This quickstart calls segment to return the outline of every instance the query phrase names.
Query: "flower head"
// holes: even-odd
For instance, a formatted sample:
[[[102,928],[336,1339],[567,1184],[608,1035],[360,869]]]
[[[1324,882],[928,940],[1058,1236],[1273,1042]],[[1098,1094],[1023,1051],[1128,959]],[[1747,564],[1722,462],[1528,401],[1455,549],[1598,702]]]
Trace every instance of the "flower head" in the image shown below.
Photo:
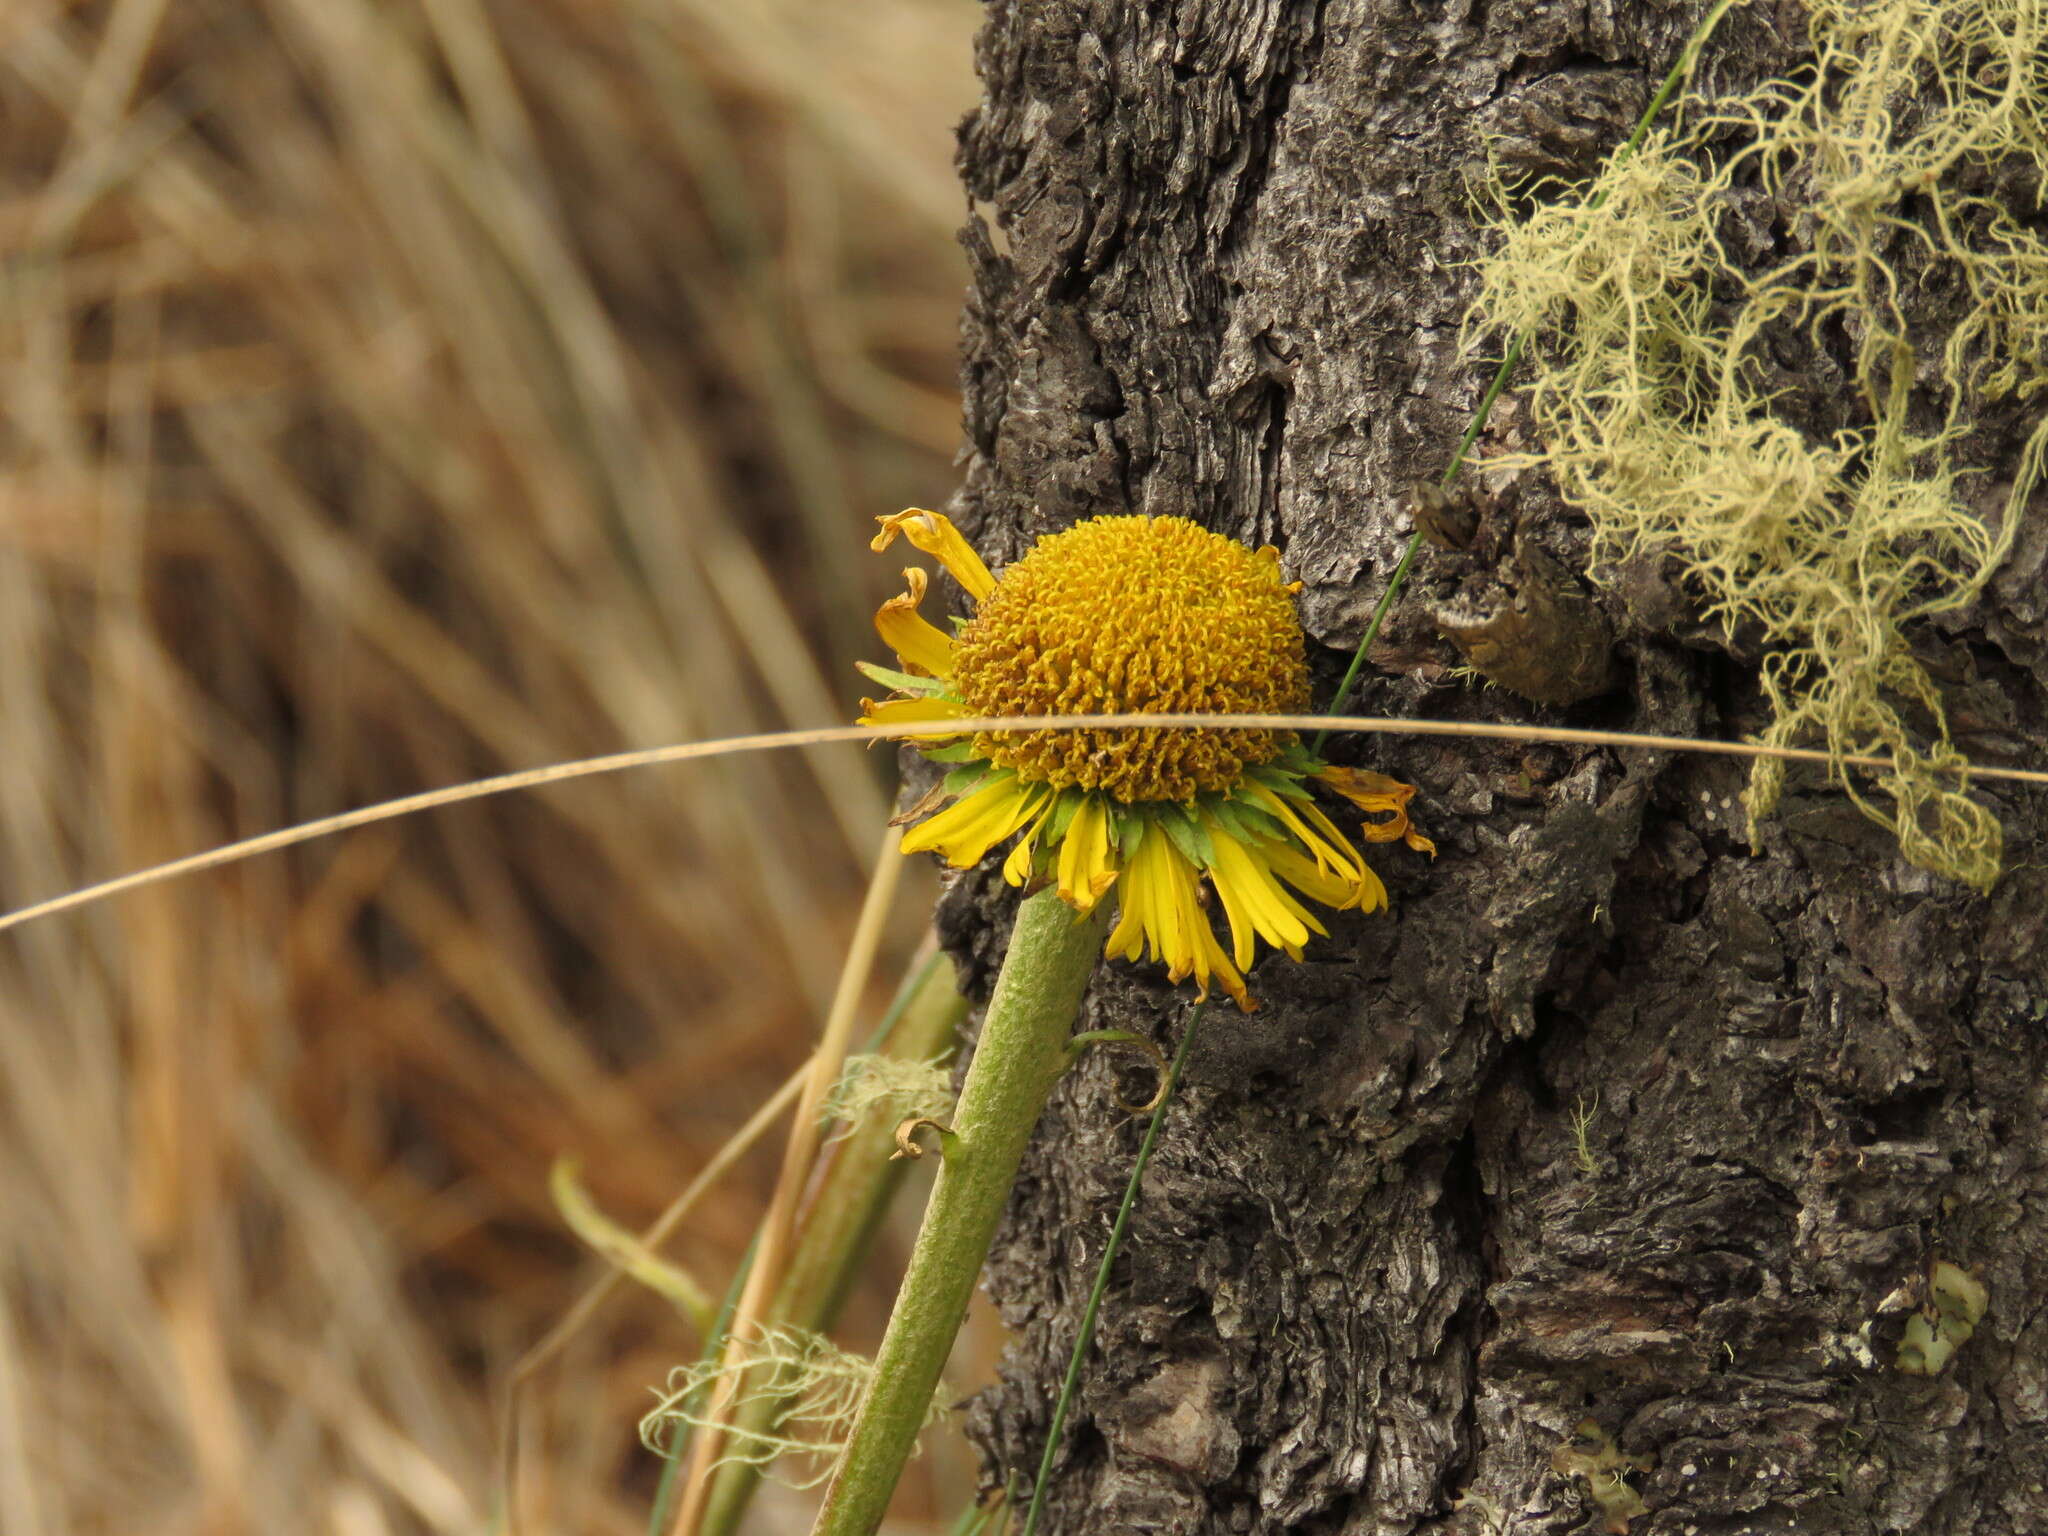
[[[931,802],[951,800],[905,836],[904,851],[933,850],[963,869],[1014,836],[1002,870],[1012,885],[1042,876],[1085,913],[1115,887],[1119,911],[1106,948],[1112,957],[1161,959],[1175,981],[1192,976],[1205,996],[1212,976],[1247,1012],[1253,1005],[1243,978],[1260,938],[1299,959],[1308,936],[1327,932],[1301,898],[1336,909],[1385,907],[1386,889],[1347,838],[1315,804],[1307,781],[1317,778],[1384,819],[1365,823],[1365,837],[1433,851],[1406,818],[1412,787],[1376,774],[1322,764],[1290,733],[1262,729],[1104,729],[921,738],[928,757],[955,765]],[[863,723],[1146,711],[1261,714],[1301,713],[1310,697],[1303,634],[1274,549],[1253,550],[1177,517],[1122,516],[1098,518],[1045,538],[996,578],[943,515],[915,509],[882,519],[877,552],[901,536],[938,560],[978,605],[953,637],[920,616],[926,573],[906,570],[907,593],[884,603],[875,623],[905,670],[861,667],[898,696],[864,703]],[[1203,905],[1204,880],[1222,905],[1232,944],[1225,950]]]

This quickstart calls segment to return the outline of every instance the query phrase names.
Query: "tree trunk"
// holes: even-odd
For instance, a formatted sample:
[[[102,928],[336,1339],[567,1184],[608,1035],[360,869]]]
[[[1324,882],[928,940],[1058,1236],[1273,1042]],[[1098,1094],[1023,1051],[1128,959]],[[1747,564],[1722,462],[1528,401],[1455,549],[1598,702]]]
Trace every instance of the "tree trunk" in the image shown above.
[[[1375,737],[1331,752],[1420,784],[1415,810],[1441,857],[1378,853],[1394,914],[1339,917],[1302,965],[1269,958],[1251,978],[1261,1012],[1211,1011],[1144,1189],[1054,1470],[1046,1530],[1213,1532],[2029,1532],[2048,1529],[2048,1156],[2043,1151],[2047,896],[2039,795],[1984,793],[2006,826],[2007,874],[1989,897],[1922,873],[1818,776],[1795,780],[1756,857],[1744,835],[1740,765],[1705,757]],[[1623,139],[1698,15],[1691,4],[1452,5],[993,0],[979,50],[988,99],[962,130],[974,284],[965,336],[969,457],[953,515],[997,565],[1046,532],[1103,513],[1177,514],[1284,553],[1327,693],[1383,589],[1410,527],[1400,493],[1441,471],[1486,382],[1455,346],[1479,242],[1470,172],[1491,154],[1516,170],[1583,178]],[[1141,1130],[1114,1102],[1125,1059],[1099,1053],[1057,1091],[990,1262],[989,1283],[1018,1339],[1003,1377],[970,1415],[991,1483],[1031,1484],[1069,1345]],[[1424,583],[1398,608],[1366,674],[1360,708],[1724,736],[1756,728],[1754,667],[1600,596],[1620,660],[1615,692],[1569,711],[1455,685]],[[1949,681],[1965,752],[2041,740],[2048,639],[2036,587],[2048,542],[2038,499],[2007,570],[1923,654]],[[1896,1370],[1898,1336],[1935,1260],[1977,1268],[1990,1308],[1943,1375]],[[1725,91],[1798,67],[1803,33],[1796,11],[1735,11],[1708,50],[1702,78]],[[987,869],[955,882],[941,909],[947,939],[985,986],[1014,898]],[[1099,971],[1089,1021],[1177,1039],[1187,1005],[1151,968]],[[1553,494],[1538,488],[1522,515],[1567,565],[1584,544]],[[1986,425],[1970,461],[1996,465],[2016,451],[2018,419]],[[1492,438],[1515,429],[1511,393]]]

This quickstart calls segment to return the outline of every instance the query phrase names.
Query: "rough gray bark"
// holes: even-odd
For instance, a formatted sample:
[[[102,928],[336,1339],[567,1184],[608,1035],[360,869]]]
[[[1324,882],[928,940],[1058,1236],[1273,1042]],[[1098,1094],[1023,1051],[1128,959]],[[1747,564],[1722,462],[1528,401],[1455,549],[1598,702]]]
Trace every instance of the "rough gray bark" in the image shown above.
[[[1387,739],[1335,753],[1414,780],[1439,859],[1380,853],[1396,915],[1339,920],[1302,966],[1268,960],[1252,977],[1263,1012],[1212,1011],[1144,1192],[1054,1476],[1051,1531],[1552,1532],[1604,1524],[1583,1480],[1553,1471],[1553,1456],[1590,1417],[1640,1469],[1632,1532],[2038,1532],[2048,1528],[2047,884],[2040,799],[1987,788],[2008,828],[2008,875],[1988,899],[1921,874],[1824,785],[1797,779],[1757,858],[1742,835],[1741,768],[1717,759]],[[1476,238],[1465,176],[1485,144],[1524,167],[1580,175],[1620,141],[1697,15],[1693,5],[1296,3],[993,0],[980,51],[988,101],[963,130],[974,282],[966,339],[969,457],[955,515],[997,564],[1046,531],[1106,512],[1176,513],[1284,552],[1327,683],[1358,636],[1409,531],[1401,491],[1440,470],[1485,381],[1454,350]],[[1096,1059],[1056,1095],[989,1270],[1018,1345],[971,1419],[994,1482],[1031,1480],[1066,1352],[1138,1138]],[[1363,708],[1735,735],[1760,723],[1745,659],[1685,644],[1682,613],[1606,597],[1621,659],[1619,691],[1568,713],[1448,685],[1426,570],[1368,671]],[[2043,739],[2045,517],[2039,509],[1987,600],[1924,646],[1957,701],[1965,751],[1991,760]],[[1991,1309],[1947,1375],[1920,1380],[1889,1368],[1915,1280],[1935,1257],[1981,1267]],[[1706,79],[1737,88],[1797,63],[1798,16],[1737,11],[1709,54]],[[1152,974],[1118,964],[1098,974],[1090,1020],[1176,1038],[1186,1006]],[[955,883],[941,913],[948,939],[983,976],[1007,926],[1009,893],[985,871]],[[1539,488],[1533,531],[1569,562],[1576,534]],[[1996,465],[2018,438],[1989,421],[1972,461]],[[1824,430],[1838,395],[1822,386],[1805,407]]]

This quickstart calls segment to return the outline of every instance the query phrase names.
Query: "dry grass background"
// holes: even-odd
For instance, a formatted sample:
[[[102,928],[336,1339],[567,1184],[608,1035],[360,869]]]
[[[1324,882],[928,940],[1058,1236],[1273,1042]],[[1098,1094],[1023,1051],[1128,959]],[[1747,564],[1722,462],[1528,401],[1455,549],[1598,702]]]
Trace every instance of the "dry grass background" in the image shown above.
[[[971,100],[969,0],[114,0],[0,5],[0,744],[0,906],[292,821],[520,765],[848,714],[869,611],[891,576],[862,547],[872,514],[944,495],[956,433],[953,122]],[[493,1390],[595,1273],[547,1203],[548,1165],[574,1151],[599,1202],[624,1221],[649,1219],[801,1058],[816,1029],[879,831],[886,763],[838,749],[815,758],[705,765],[459,808],[131,897],[0,938],[0,1527],[11,1536],[104,1532],[478,1532],[490,1525]],[[623,1297],[539,1384],[517,1507],[525,1531],[641,1531],[651,1479],[632,1424],[690,1341],[660,1302]],[[755,1221],[770,1165],[758,1158],[702,1206],[672,1251],[720,1289]],[[900,959],[919,927],[914,890],[894,938]]]

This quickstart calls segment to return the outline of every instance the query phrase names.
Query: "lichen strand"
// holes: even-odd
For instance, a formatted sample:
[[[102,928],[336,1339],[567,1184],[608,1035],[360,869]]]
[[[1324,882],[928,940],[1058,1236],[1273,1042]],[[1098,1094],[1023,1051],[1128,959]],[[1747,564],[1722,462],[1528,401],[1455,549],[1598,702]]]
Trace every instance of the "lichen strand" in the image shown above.
[[[1909,859],[1983,887],[1999,872],[2000,826],[1944,769],[1958,765],[1935,688],[1911,653],[1904,626],[1970,602],[2009,547],[2048,450],[2048,419],[2036,427],[2013,465],[2002,518],[1989,524],[1968,507],[1955,454],[1977,407],[2005,396],[2025,400],[2048,382],[2048,239],[1979,190],[2015,166],[2022,182],[2048,157],[2048,4],[2035,0],[1811,0],[1808,11],[1817,67],[1736,101],[1688,106],[1690,128],[1648,137],[1634,157],[1609,166],[1591,192],[1497,224],[1499,251],[1484,267],[1471,337],[1530,334],[1530,402],[1544,447],[1493,463],[1545,470],[1593,523],[1595,565],[1650,550],[1672,555],[1727,627],[1757,626],[1769,647],[1761,681],[1775,715],[1762,740],[1777,745],[1817,736],[1832,753],[1887,754],[1899,765],[1884,781],[1890,808],[1865,800],[1845,771],[1837,775],[1865,813],[1893,828]],[[1822,442],[1777,415],[1776,349],[1826,332],[1853,337],[1858,421]],[[1795,208],[1811,246],[1761,275],[1744,271],[1722,245],[1721,220],[1741,188],[1756,182]],[[1905,294],[1950,285],[1971,302],[1943,337],[1930,335]],[[1753,826],[1776,802],[1784,769],[1760,762],[1746,798]],[[1930,267],[1908,286],[1889,257],[1912,245]],[[1931,738],[1907,726],[1915,706],[1933,717]],[[1900,115],[1897,100],[1917,93],[1925,109]]]
[[[967,708],[984,715],[1086,714],[1144,710],[1243,713],[1300,713],[1310,701],[1302,631],[1272,549],[1254,551],[1178,517],[1123,516],[1095,519],[1044,539],[1010,567],[959,636],[953,677]],[[1121,729],[976,737],[975,751],[1028,781],[1101,790],[1121,802],[1190,801],[1199,793],[1234,788],[1244,767],[1271,761],[1292,737],[1266,730],[1188,731]]]

